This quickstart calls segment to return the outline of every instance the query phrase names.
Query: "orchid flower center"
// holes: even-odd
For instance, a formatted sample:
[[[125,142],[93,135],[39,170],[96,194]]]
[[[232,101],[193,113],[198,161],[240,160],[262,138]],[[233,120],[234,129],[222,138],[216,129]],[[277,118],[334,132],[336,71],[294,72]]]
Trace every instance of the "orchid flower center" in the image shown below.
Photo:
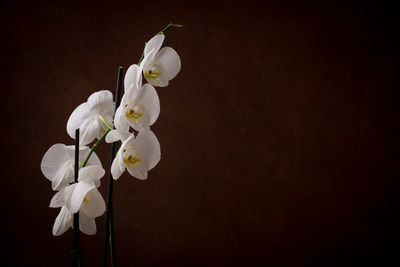
[[[125,105],[125,114],[128,120],[136,120],[143,116],[143,112],[141,111],[141,107],[137,104],[136,105],[136,101],[133,101],[132,103]]]
[[[144,67],[144,75],[147,80],[157,80],[161,75],[161,69],[153,60],[152,62],[148,62]]]
[[[124,157],[124,159],[123,159],[125,164],[129,166],[134,165],[141,161],[141,159],[137,157],[135,157],[131,155],[127,156],[129,157]]]
[[[150,69],[151,70],[146,71],[144,74],[147,80],[148,79],[157,79],[161,74],[160,72],[154,71]]]
[[[128,109],[130,110],[126,110],[126,117],[131,120],[135,120],[140,118],[143,114],[139,112],[134,110],[135,109]]]
[[[85,197],[84,196],[83,203],[88,203],[89,202],[87,198]]]
[[[128,155],[128,153],[125,153],[129,151],[125,151],[123,158],[123,160],[126,166],[131,166],[135,165],[141,161],[142,160],[138,157],[137,156],[135,152],[131,150]]]

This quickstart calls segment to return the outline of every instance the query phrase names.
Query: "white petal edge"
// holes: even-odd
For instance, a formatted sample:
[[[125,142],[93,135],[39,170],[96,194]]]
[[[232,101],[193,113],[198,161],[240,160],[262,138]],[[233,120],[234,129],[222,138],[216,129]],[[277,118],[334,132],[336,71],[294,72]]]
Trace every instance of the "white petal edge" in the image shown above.
[[[121,154],[122,154],[120,150],[119,150],[116,157],[115,158],[112,164],[111,169],[111,173],[114,180],[117,180],[122,174],[125,170],[125,166],[122,160]]]
[[[96,226],[95,219],[87,216],[83,213],[80,212],[79,217],[79,225],[80,231],[88,235],[92,235],[96,234],[97,229]]]
[[[76,184],[72,184],[62,189],[54,195],[52,199],[51,200],[49,207],[55,208],[59,207],[66,206],[76,186]]]
[[[121,131],[128,131],[129,129],[129,125],[127,120],[125,116],[125,112],[123,106],[123,104],[121,104],[117,109],[115,114],[114,121],[115,128]],[[109,132],[106,137],[106,139],[109,134]]]
[[[157,54],[154,59],[162,68],[167,74],[168,80],[170,80],[174,78],[179,72],[181,68],[181,61],[179,56],[175,50],[170,47],[163,47]]]
[[[80,139],[79,141],[80,145],[86,145],[92,142],[98,135],[100,130],[102,129],[99,120],[96,116],[90,116],[84,121],[80,127]]]
[[[142,164],[141,166],[140,162],[138,165],[134,166],[127,166],[127,169],[130,175],[140,180],[146,180],[148,176],[148,169]]]
[[[124,86],[125,94],[127,94],[129,89],[132,84],[136,85],[137,81],[137,75],[141,75],[140,71],[139,73],[139,69],[138,65],[134,64],[130,66],[126,72],[124,80]]]
[[[67,145],[69,146],[65,146],[65,148],[71,159],[74,159],[75,155],[75,145]],[[79,152],[80,154],[85,151],[91,149],[87,146],[79,146]],[[81,155],[80,158],[81,160]]]
[[[108,106],[113,104],[113,97],[112,93],[108,90],[102,90],[92,94],[89,96],[87,101],[89,109],[92,113],[99,113],[103,110],[108,110],[109,108]]]
[[[148,112],[149,120],[149,125],[152,125],[157,119],[159,115],[160,111],[160,103],[158,95],[155,89],[151,84],[147,83],[145,84],[144,84],[142,89],[139,95],[138,100],[141,106],[145,107],[146,111]]]
[[[95,183],[88,183],[83,181],[76,184],[75,183],[76,186],[67,202],[67,207],[71,213],[75,213],[78,212],[87,193],[93,189],[96,188],[94,184]]]
[[[162,33],[156,35],[147,42],[144,49],[144,54],[145,56],[149,54],[151,50],[153,50],[155,55],[161,48],[163,41],[164,43],[165,35]]]
[[[121,141],[124,142],[131,134],[130,132],[117,130],[113,130],[109,132],[106,137],[106,142],[108,143],[112,143],[117,141]]]
[[[81,181],[90,182],[92,181],[99,180],[104,176],[105,172],[105,171],[102,167],[98,166],[88,166],[81,168],[79,171],[78,180]]]
[[[125,165],[123,161],[123,150],[124,152],[126,146],[131,142],[133,142],[134,138],[134,134],[132,133],[121,145],[115,158],[112,164],[111,169],[111,173],[113,177],[114,180],[117,180],[122,174],[125,170]]]
[[[73,220],[73,216],[72,215],[66,207],[65,206],[61,208],[60,212],[56,218],[53,227],[52,232],[54,236],[59,236],[66,232],[72,225]]]
[[[81,127],[82,123],[89,117],[91,116],[89,108],[89,105],[85,102],[78,106],[72,113],[69,118],[67,122],[67,132],[70,137],[74,139],[75,139],[75,130]]]
[[[133,145],[139,156],[142,160],[140,163],[144,164],[148,170],[152,170],[160,160],[161,156],[161,151],[159,142],[157,138],[154,133],[150,130],[139,132],[139,133],[136,139],[134,140]]]
[[[143,59],[140,64],[138,71],[139,74],[140,72],[140,75],[137,75],[137,87],[140,91],[142,83],[142,74],[144,67],[147,63],[149,61],[151,61],[155,54],[154,49],[152,49],[147,55],[146,53]]]
[[[86,202],[83,203],[80,210],[82,214],[83,213],[87,216],[91,218],[95,218],[102,215],[105,211],[105,202],[103,198],[97,188],[95,188],[91,190],[86,194]]]
[[[55,144],[48,149],[42,159],[41,164],[41,170],[43,174],[48,180],[53,181],[59,170],[63,165],[66,162],[71,159],[68,154],[66,150],[66,146],[63,144],[57,143],[59,144]]]
[[[70,161],[65,162],[62,166],[57,173],[52,182],[52,189],[57,191],[67,186],[73,181],[74,177],[74,171],[73,160],[68,160]]]

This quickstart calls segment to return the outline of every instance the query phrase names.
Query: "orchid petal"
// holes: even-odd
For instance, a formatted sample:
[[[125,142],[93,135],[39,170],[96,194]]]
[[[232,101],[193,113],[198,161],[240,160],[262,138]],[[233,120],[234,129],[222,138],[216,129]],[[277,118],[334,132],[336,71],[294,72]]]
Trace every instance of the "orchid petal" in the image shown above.
[[[157,119],[159,115],[160,111],[160,104],[158,95],[154,87],[150,84],[146,83],[147,84],[144,84],[142,89],[139,95],[137,100],[140,104],[141,105],[146,108],[149,118],[149,125],[152,125]]]
[[[134,100],[135,105],[137,105],[140,117],[132,119],[127,119],[127,121],[131,127],[137,131],[147,130],[151,124],[152,125],[156,120],[159,114],[160,110],[160,105],[158,96],[156,91],[151,84],[145,83],[142,89]],[[134,109],[133,107],[128,105],[126,109]]]
[[[147,111],[145,107],[142,107],[143,110],[142,110],[140,118],[132,120],[128,120],[130,126],[134,129],[139,132],[140,131],[148,129],[150,125],[150,115],[148,111]]]
[[[75,145],[67,145],[69,146],[65,146],[66,151],[68,154],[70,159],[74,159],[75,155]],[[83,151],[89,150],[89,147],[87,146],[79,146],[79,151],[80,155]],[[80,157],[81,159],[81,156]]]
[[[99,180],[94,180],[93,182],[98,189],[101,185],[101,181]]]
[[[81,181],[90,182],[95,180],[99,180],[104,176],[105,172],[105,171],[102,167],[98,166],[86,166],[88,167],[84,167],[79,170],[79,175],[78,180]]]
[[[122,174],[125,170],[125,165],[123,159],[123,153],[127,145],[131,142],[134,137],[134,136],[133,132],[121,145],[117,154],[112,164],[111,169],[111,173],[113,177],[114,180],[117,180]]]
[[[128,166],[126,167],[128,171],[132,176],[137,178],[141,180],[146,180],[148,176],[148,170],[145,166],[141,164],[136,164],[138,165]]]
[[[138,65],[134,64],[130,66],[126,72],[124,80],[124,84],[125,94],[127,94],[132,84],[135,86],[139,77],[136,76],[140,76],[141,78],[141,72],[139,72],[139,68]]]
[[[99,132],[101,128],[101,124],[96,116],[93,116],[89,117],[81,124],[80,129],[80,145],[85,145],[90,143],[97,137]]]
[[[87,146],[80,146],[79,149],[79,161],[83,162],[84,161],[85,161],[90,152],[91,149]],[[86,165],[86,166],[90,166],[94,165],[98,166],[102,166],[100,159],[98,157],[95,152],[93,152]],[[68,153],[70,158],[74,160],[75,156],[75,145],[68,145],[70,146],[65,146],[66,150]]]
[[[101,90],[90,95],[87,102],[91,113],[97,114],[104,113],[108,113],[111,109],[111,113],[114,106],[113,100],[113,96],[111,92],[107,90]]]
[[[149,51],[149,53],[144,55],[144,57],[140,63],[138,71],[138,74],[136,79],[137,83],[137,88],[139,89],[141,88],[142,80],[142,73],[144,68],[148,61],[151,61],[155,54],[154,49],[153,49]]]
[[[120,105],[117,109],[127,103],[127,98],[125,93],[121,98]],[[132,83],[131,86],[133,86]],[[128,89],[129,91],[129,88]]]
[[[94,184],[95,183],[89,183],[81,181],[82,182],[77,183],[76,186],[67,202],[67,206],[71,213],[75,213],[78,212],[87,193],[93,189],[96,188]]]
[[[156,35],[147,42],[144,49],[144,55],[148,55],[151,50],[153,50],[155,55],[158,51],[159,51],[164,41],[165,37],[163,33],[161,33]]]
[[[64,163],[57,173],[52,182],[52,189],[55,190],[59,190],[64,187],[67,186],[73,181],[74,177],[74,173],[73,160],[69,160]]]
[[[106,137],[106,142],[108,143],[112,143],[118,141],[122,141],[122,142],[126,140],[126,139],[132,134],[126,131],[114,130],[113,130],[109,132]]]
[[[136,153],[136,156],[141,160],[136,164],[126,166],[129,173],[133,176],[139,179],[143,180],[147,179],[148,171],[154,167],[159,161],[161,156],[159,143],[154,133],[149,130],[139,132],[137,138],[133,141],[131,145]]]
[[[136,84],[131,84],[128,89],[124,96],[123,95],[124,100],[123,104],[128,104],[132,99],[136,99],[137,96],[140,91],[142,86],[136,86]]]
[[[96,232],[97,231],[96,226],[95,219],[87,216],[83,213],[80,213],[79,216],[79,225],[80,231],[88,235],[94,235]]]
[[[146,130],[148,131],[143,131],[139,133],[137,137],[134,141],[133,145],[138,154],[141,159],[140,165],[144,166],[149,170],[155,167],[158,162],[160,161],[161,155],[160,145],[157,138],[151,130]]]
[[[56,218],[54,223],[52,232],[54,236],[58,236],[63,234],[64,233],[72,226],[73,218],[72,214],[70,213],[68,209],[65,206],[61,208],[60,212]]]
[[[123,131],[128,131],[129,129],[129,125],[124,113],[125,113],[124,110],[123,105],[122,105],[118,107],[115,114],[114,123],[116,129]],[[107,137],[110,134],[107,134],[106,139]]]
[[[90,112],[89,105],[85,102],[80,105],[73,111],[68,120],[67,125],[67,132],[70,137],[74,139],[75,139],[75,130],[81,127],[82,123],[88,118],[92,116]]]
[[[117,154],[117,156],[114,160],[111,167],[111,173],[113,177],[114,180],[116,180],[121,176],[125,169],[125,167],[121,168],[120,165],[121,165],[120,163],[121,161],[119,156],[118,158],[118,154],[120,154],[120,150]],[[122,163],[123,165],[123,162]]]
[[[99,191],[95,188],[91,190],[86,194],[84,202],[81,207],[80,211],[89,217],[94,218],[102,215],[105,211],[105,202]]]
[[[169,80],[173,79],[179,72],[181,68],[181,63],[180,58],[176,51],[170,47],[163,47],[157,54],[155,57],[154,61],[157,62],[166,73]]]
[[[53,208],[62,207],[62,206],[66,206],[76,186],[76,184],[73,184],[63,188],[52,197],[54,198],[52,198],[49,206]]]
[[[169,83],[168,75],[166,70],[160,65],[158,65],[158,63],[154,61],[150,61],[143,66],[143,70],[146,81],[153,85],[153,86],[162,87],[166,87]],[[158,74],[154,77],[153,77],[149,74],[151,73]]]
[[[55,144],[49,148],[46,152],[42,159],[41,164],[41,170],[44,175],[48,180],[53,181],[59,170],[63,165],[66,162],[71,159],[65,149],[66,146],[63,144]]]

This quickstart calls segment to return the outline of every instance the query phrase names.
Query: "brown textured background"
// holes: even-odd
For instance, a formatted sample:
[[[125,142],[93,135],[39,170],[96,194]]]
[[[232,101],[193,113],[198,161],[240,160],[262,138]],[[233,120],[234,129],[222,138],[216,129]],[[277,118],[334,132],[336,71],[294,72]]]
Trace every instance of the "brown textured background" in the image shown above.
[[[93,92],[105,89],[115,91],[117,66],[127,67],[138,61],[145,41],[171,21],[186,25],[181,29],[171,29],[166,34],[166,45],[174,47],[182,58],[182,70],[167,88],[158,89],[161,105],[161,114],[153,129],[161,144],[163,158],[145,183],[124,174],[115,185],[116,246],[118,266],[228,266],[232,265],[307,266],[378,266],[399,263],[399,205],[397,107],[398,75],[398,9],[387,2],[357,1],[345,4],[330,2],[322,4],[301,1],[297,3],[253,1],[202,1],[195,4],[180,2],[128,1],[124,3],[112,1],[90,3],[83,1],[17,1],[2,5],[2,139],[4,151],[1,202],[1,242],[6,244],[2,261],[7,266],[71,266],[72,230],[59,237],[52,237],[51,230],[59,209],[47,208],[53,193],[48,182],[40,172],[40,161],[47,149],[55,143],[73,144],[64,131],[70,112]],[[96,236],[81,236],[85,266],[99,266],[102,254],[104,221],[104,216],[97,219],[98,232]],[[97,152],[105,167],[109,166],[109,145],[102,145]],[[106,199],[106,178],[100,189]]]

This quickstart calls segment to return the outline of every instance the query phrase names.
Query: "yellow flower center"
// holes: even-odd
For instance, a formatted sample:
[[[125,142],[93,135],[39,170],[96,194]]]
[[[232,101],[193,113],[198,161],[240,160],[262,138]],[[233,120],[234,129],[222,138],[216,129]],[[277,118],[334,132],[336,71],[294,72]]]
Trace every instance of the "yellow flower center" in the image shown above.
[[[150,70],[146,71],[144,73],[145,78],[149,80],[153,79],[157,79],[161,74],[160,72],[157,72]]]
[[[131,120],[135,120],[141,117],[143,114],[132,109],[128,109],[130,110],[126,110],[126,117]]]
[[[89,202],[87,198],[85,197],[84,196],[83,203],[88,203]]]
[[[124,157],[123,160],[126,165],[129,166],[136,164],[141,161],[141,159],[132,155],[127,156],[129,157]]]

